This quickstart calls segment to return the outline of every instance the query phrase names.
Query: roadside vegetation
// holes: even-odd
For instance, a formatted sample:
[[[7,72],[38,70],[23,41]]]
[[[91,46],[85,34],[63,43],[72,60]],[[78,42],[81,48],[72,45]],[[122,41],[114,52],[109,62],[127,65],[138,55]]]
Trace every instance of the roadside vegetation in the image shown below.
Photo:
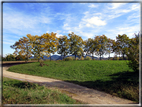
[[[27,63],[32,55],[38,62],[23,64],[10,67],[9,70],[15,72],[46,77],[54,78],[74,83],[82,85],[91,88],[99,90],[104,91],[113,95],[129,99],[138,102],[139,100],[139,75],[140,65],[141,61],[139,61],[139,40],[142,33],[134,34],[136,37],[130,38],[125,34],[116,36],[116,40],[111,39],[104,35],[95,36],[95,37],[84,40],[78,35],[74,34],[74,32],[69,33],[67,37],[66,35],[58,37],[57,38],[56,33],[53,32],[49,33],[44,33],[42,36],[27,34],[27,37],[21,38],[12,45],[10,47],[15,50],[13,54],[8,55],[2,59],[3,61],[16,60],[25,60]],[[51,54],[55,54],[56,52],[64,57],[62,61],[51,61]],[[102,61],[102,55],[109,55],[108,60]],[[50,61],[39,61],[45,57],[44,56],[50,57]],[[94,60],[94,55],[98,56],[100,60]],[[111,53],[115,53],[113,60],[110,56]],[[74,55],[74,58],[70,57],[65,57],[68,55]],[[87,55],[91,55],[91,57],[84,57]],[[118,60],[122,58],[124,60]]]
[[[14,72],[26,74],[39,76],[53,78],[74,83],[91,88],[106,92],[110,94],[124,98],[125,98],[138,102],[139,100],[139,75],[138,73],[133,71],[132,69],[128,67],[127,62],[129,61],[119,60],[101,60],[103,61],[95,60],[80,60],[76,61],[74,60],[72,61],[44,61],[44,64],[46,64],[49,66],[44,65],[43,67],[40,66],[40,62],[35,62],[33,63],[16,65],[9,68],[8,70]]]
[[[3,104],[81,104],[81,102],[75,100],[57,90],[51,90],[44,86],[39,86],[39,85],[34,83],[24,82],[12,79],[6,78],[4,76],[3,81],[3,91],[2,100]]]

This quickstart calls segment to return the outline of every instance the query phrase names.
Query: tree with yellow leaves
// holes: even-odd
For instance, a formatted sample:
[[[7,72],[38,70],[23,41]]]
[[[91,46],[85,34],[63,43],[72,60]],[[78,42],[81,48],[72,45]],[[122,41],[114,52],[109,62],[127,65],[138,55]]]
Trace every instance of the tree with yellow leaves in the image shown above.
[[[116,50],[119,50],[119,52],[120,52],[123,57],[124,60],[125,58],[126,53],[127,54],[130,41],[129,37],[125,34],[121,35],[119,34],[116,38]],[[117,51],[117,52],[118,52],[118,51]]]
[[[97,46],[96,40],[91,38],[87,38],[89,39],[85,41],[84,53],[85,51],[87,56],[87,54],[92,54],[92,59],[94,59],[93,53],[94,54],[96,52]]]
[[[58,38],[56,37],[56,33],[51,32],[50,34],[48,33],[42,35],[44,39],[44,46],[45,44],[44,48],[45,46],[45,51],[43,52],[47,53],[45,54],[49,56],[50,54],[50,62],[51,60],[51,53],[54,54],[57,50],[58,42]]]
[[[70,33],[67,35],[71,38],[69,38],[70,50],[70,54],[75,55],[75,60],[76,58],[76,56],[79,55],[79,56],[82,55],[83,51],[84,42],[82,38],[79,36],[75,34],[74,33],[74,32]]]
[[[105,54],[107,54],[107,41],[108,41],[106,36],[104,35],[100,36],[96,36],[95,38],[96,46],[96,55],[99,55],[100,56],[100,60],[101,60],[101,56]]]
[[[109,55],[109,59],[110,57],[110,53],[113,53],[113,48],[114,46],[113,45],[115,44],[115,40],[113,40],[109,38],[107,40],[107,52]]]
[[[15,49],[14,55],[15,53],[16,56],[19,55],[23,57],[24,60],[25,58],[26,63],[31,56],[32,54],[32,50],[31,52],[32,48],[29,38],[23,37],[24,38],[20,38],[19,41],[15,42],[15,44],[10,46],[12,49]],[[28,35],[27,34],[27,36],[28,36]]]

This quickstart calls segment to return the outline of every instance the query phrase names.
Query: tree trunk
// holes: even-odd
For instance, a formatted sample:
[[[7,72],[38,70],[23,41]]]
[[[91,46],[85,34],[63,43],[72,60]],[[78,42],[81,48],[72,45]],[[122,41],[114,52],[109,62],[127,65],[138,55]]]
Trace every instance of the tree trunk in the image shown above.
[[[62,59],[64,59],[66,55],[65,54],[64,52],[64,58]]]
[[[93,53],[92,54],[92,60],[94,60]]]
[[[50,62],[51,60],[51,53],[50,55]]]
[[[101,59],[101,53],[100,55],[100,61]]]
[[[75,55],[75,61],[76,59],[76,53]]]
[[[124,53],[123,56],[123,61],[125,58],[124,57]]]

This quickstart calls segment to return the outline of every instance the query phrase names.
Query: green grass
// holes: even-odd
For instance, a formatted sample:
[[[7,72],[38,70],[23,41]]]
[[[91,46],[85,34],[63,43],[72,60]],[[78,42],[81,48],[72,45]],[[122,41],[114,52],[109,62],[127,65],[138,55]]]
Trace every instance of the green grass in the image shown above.
[[[65,94],[62,94],[60,91],[56,90],[51,90],[47,88],[44,86],[40,86],[37,84],[26,82],[24,82],[12,79],[6,78],[4,76],[3,81],[3,97],[2,95],[3,104],[80,104],[82,103],[71,98]]]
[[[49,65],[50,66],[45,66],[41,67],[39,63],[39,62],[18,65],[10,67],[9,70],[10,71],[27,74],[39,76],[48,77],[62,80],[78,84],[91,88],[99,90],[104,91],[113,95],[125,98],[138,102],[139,98],[139,86],[138,88],[139,80],[139,74],[134,72],[134,71],[127,66],[126,61],[109,61],[111,60],[103,61],[89,61],[83,60],[85,61],[47,61],[43,63],[45,63]]]

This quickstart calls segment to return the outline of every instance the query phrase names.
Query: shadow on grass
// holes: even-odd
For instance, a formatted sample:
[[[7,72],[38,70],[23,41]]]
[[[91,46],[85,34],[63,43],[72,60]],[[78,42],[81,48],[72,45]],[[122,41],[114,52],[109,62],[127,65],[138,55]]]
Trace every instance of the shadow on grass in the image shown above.
[[[80,81],[65,81],[68,82],[75,83],[80,85],[85,86],[89,88],[91,88],[101,91],[103,91],[110,94],[124,98],[125,98],[138,102],[139,100],[139,76],[138,72],[134,72],[124,71],[125,72],[115,73],[117,74],[107,75],[110,76],[111,80],[107,81],[103,81],[103,78],[102,80],[90,81],[78,82]]]
[[[9,67],[15,65],[22,64],[33,63],[35,62],[15,62],[13,63],[4,63],[3,62],[2,67]]]

